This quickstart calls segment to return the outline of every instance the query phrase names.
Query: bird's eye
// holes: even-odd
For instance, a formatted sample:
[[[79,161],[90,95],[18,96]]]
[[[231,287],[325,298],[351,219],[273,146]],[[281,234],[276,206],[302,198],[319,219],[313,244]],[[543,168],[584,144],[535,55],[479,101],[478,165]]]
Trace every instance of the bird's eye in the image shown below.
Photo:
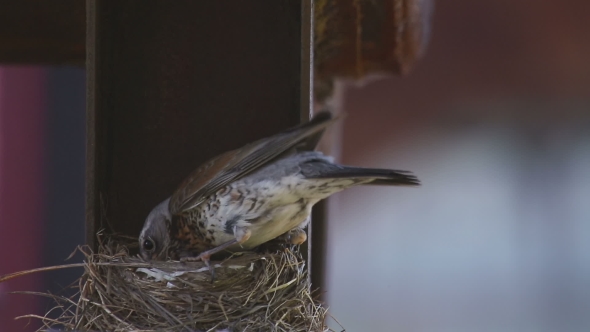
[[[155,245],[152,239],[146,239],[143,244],[144,249],[148,251],[151,251],[155,249]]]

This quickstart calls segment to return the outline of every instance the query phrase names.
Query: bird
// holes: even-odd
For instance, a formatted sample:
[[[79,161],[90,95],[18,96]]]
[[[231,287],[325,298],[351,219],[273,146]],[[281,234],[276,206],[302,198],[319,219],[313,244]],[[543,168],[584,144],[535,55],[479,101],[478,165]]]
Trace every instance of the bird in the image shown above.
[[[417,186],[421,183],[410,171],[345,166],[335,163],[333,158],[314,150],[326,128],[341,117],[335,117],[328,111],[321,111],[308,122],[217,156],[204,163],[191,173],[169,197],[154,207],[146,218],[139,237],[140,256],[146,261],[159,260],[202,261],[208,265],[212,255],[222,252],[235,252],[251,250],[264,243],[278,238],[289,243],[297,245],[306,241],[305,227],[309,224],[312,207],[318,202],[349,187],[364,185]]]

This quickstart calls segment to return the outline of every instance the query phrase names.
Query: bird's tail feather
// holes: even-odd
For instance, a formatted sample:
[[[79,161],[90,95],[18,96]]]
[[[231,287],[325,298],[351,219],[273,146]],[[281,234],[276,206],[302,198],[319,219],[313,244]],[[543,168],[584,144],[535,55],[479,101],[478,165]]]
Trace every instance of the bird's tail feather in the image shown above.
[[[377,185],[394,185],[398,186],[402,185],[413,186],[417,186],[421,184],[417,177],[408,171],[384,169],[368,168],[342,166],[337,168],[333,168],[318,175],[309,178],[341,178],[360,179],[373,178],[374,180],[364,184]]]

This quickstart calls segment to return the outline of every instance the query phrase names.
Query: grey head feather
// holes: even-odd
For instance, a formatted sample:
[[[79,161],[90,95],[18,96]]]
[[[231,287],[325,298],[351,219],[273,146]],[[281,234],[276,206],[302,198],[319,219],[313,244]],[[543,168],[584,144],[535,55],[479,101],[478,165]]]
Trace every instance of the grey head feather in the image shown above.
[[[143,259],[148,260],[158,257],[162,257],[165,253],[170,241],[167,224],[169,223],[172,217],[168,207],[169,205],[170,197],[154,207],[145,220],[143,228],[139,238],[140,253]],[[150,241],[154,248],[153,249],[146,246]]]

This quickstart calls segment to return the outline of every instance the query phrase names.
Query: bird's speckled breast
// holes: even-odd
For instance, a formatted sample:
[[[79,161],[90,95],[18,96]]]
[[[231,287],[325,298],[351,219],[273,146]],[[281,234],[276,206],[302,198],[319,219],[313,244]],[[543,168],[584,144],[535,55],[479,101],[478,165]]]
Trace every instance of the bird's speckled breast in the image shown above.
[[[247,177],[223,188],[207,199],[199,206],[184,213],[176,223],[178,227],[174,236],[182,241],[184,247],[193,251],[198,252],[223,244],[235,238],[234,229],[242,227],[251,231],[251,237],[241,245],[230,246],[229,250],[239,250],[250,249],[275,238],[297,227],[303,227],[307,226],[313,205],[321,200],[351,184],[352,180],[316,179],[306,179],[299,173],[277,177],[270,177],[264,180],[257,176]]]
[[[343,188],[342,184],[331,179],[317,180],[304,179],[300,174],[293,174],[278,179],[270,177],[266,180],[245,178],[230,185],[225,195],[218,195],[210,200],[204,205],[207,212],[205,224],[207,231],[212,230],[216,236],[216,246],[234,239],[234,227],[247,227],[251,232],[251,238],[239,247],[235,245],[235,249],[249,249],[271,240],[296,227],[305,227],[309,221],[312,206],[320,200]],[[322,185],[324,190],[318,190]]]

